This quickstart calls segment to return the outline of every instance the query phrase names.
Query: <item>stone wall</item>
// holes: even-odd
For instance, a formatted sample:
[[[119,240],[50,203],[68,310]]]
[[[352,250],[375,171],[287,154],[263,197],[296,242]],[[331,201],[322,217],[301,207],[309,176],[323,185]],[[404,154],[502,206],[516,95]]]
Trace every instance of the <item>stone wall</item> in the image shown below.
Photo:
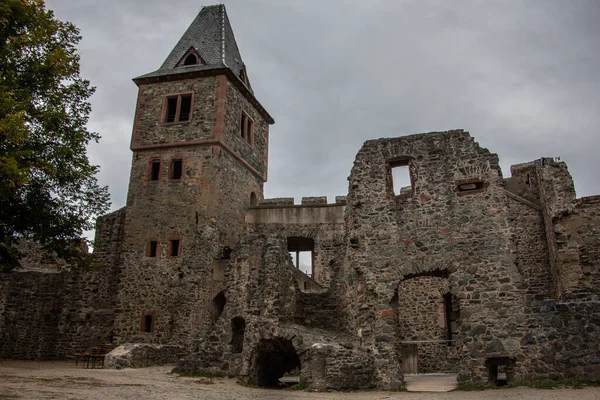
[[[118,284],[118,271],[110,267],[97,267],[91,270],[81,270],[77,268],[67,271],[52,273],[30,272],[14,272],[2,274],[0,281],[0,358],[25,359],[64,359],[70,357],[73,353],[85,351],[97,345],[110,342],[113,334],[113,329],[116,297],[115,288]]]

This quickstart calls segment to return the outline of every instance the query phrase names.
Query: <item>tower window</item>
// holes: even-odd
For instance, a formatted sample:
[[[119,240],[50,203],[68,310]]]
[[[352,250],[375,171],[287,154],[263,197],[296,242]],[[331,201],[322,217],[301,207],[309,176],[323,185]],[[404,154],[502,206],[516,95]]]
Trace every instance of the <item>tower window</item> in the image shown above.
[[[163,122],[168,123],[185,122],[191,120],[192,104],[192,93],[187,94],[183,94],[168,96],[165,99],[163,109]]]
[[[147,255],[149,257],[157,257],[158,251],[158,241],[154,240],[152,240],[148,242]]]
[[[160,178],[160,170],[161,164],[160,160],[152,160],[150,163],[150,180],[154,181],[158,181]]]
[[[169,241],[169,251],[168,253],[171,258],[179,257],[181,254],[181,237],[177,237],[175,238],[170,238]]]
[[[240,124],[240,136],[246,140],[246,142],[252,146],[254,145],[254,122],[246,113],[242,111],[241,119]]]
[[[175,159],[171,161],[170,176],[171,174],[170,179],[177,180],[181,179],[182,177],[183,165],[183,161],[180,159]]]
[[[140,324],[140,331],[146,333],[150,333],[154,332],[155,328],[155,314],[154,310],[149,311],[147,310],[142,313]]]
[[[185,58],[184,63],[185,66],[191,65],[195,65],[198,64],[198,60],[196,56],[194,54],[190,54]]]

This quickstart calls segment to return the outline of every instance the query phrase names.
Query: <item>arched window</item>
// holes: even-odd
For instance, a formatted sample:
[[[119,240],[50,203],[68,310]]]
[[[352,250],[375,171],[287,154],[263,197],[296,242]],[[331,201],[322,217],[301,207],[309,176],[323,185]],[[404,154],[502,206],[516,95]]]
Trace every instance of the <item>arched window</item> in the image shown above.
[[[194,54],[190,54],[185,58],[184,63],[185,66],[191,65],[195,65],[198,64],[198,60],[196,56]]]
[[[250,199],[250,205],[253,206],[257,206],[258,204],[258,200],[256,195],[255,192],[251,192]]]

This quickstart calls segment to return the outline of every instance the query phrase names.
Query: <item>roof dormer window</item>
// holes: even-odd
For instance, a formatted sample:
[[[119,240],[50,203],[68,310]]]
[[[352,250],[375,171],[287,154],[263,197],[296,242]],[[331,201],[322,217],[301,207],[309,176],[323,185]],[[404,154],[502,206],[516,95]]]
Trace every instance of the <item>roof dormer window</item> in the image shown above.
[[[194,65],[198,64],[198,59],[195,54],[191,53],[185,57],[183,65],[185,66]]]

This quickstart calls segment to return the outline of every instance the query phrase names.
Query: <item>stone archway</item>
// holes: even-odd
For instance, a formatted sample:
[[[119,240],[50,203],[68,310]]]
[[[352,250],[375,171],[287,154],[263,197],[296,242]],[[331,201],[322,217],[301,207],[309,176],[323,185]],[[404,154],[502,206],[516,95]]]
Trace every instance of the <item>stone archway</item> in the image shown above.
[[[275,387],[279,386],[279,379],[289,372],[301,368],[300,360],[298,356],[291,340],[281,337],[277,337],[270,339],[261,339],[254,349],[251,370],[249,376],[250,382],[262,387]]]

